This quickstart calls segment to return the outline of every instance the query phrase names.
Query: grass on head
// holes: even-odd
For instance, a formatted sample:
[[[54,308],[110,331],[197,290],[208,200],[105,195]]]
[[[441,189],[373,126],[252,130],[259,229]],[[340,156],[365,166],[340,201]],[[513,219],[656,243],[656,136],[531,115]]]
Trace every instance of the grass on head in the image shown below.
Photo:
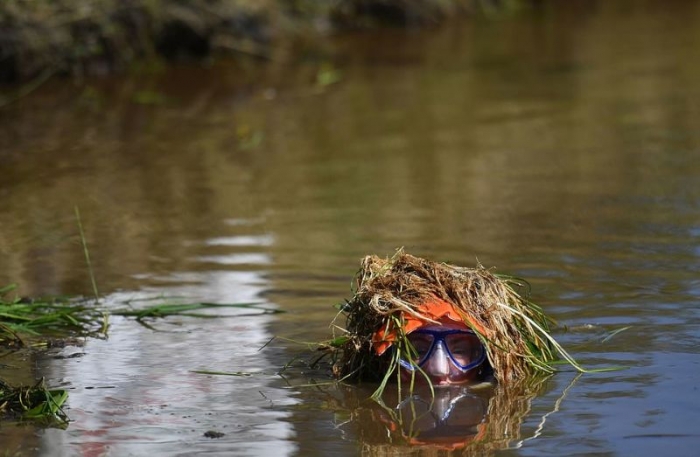
[[[578,365],[549,334],[551,319],[546,316],[540,307],[528,300],[526,295],[529,290],[527,283],[514,277],[496,275],[479,264],[476,268],[466,268],[419,258],[399,250],[393,257],[384,259],[374,256],[365,257],[355,278],[354,296],[343,305],[339,314],[347,318],[342,339],[334,338],[338,341],[334,374],[341,379],[381,380],[381,384],[375,395],[379,395],[392,373],[397,371],[397,360],[410,352],[411,347],[402,328],[404,316],[411,315],[427,322],[435,322],[419,312],[418,305],[437,298],[452,304],[463,320],[479,337],[485,346],[489,363],[493,369],[495,378],[502,383],[523,379],[533,375],[551,373],[555,370],[552,364],[561,355],[576,368],[582,370]],[[372,336],[382,325],[397,330],[397,341],[393,343],[394,349],[379,357],[374,352]]]

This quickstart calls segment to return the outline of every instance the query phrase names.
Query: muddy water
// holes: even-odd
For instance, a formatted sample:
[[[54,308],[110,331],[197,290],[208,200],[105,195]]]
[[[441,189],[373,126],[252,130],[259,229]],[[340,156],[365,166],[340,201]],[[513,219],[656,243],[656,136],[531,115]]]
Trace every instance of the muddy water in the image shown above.
[[[90,294],[91,287],[77,233],[73,207],[79,206],[100,291],[107,307],[173,301],[258,302],[286,313],[262,314],[233,309],[217,320],[182,317],[152,322],[153,328],[114,317],[109,338],[51,352],[10,354],[0,359],[0,375],[18,383],[43,377],[70,390],[67,430],[0,426],[0,449],[12,455],[349,455],[434,454],[445,448],[456,454],[553,455],[693,455],[700,442],[697,430],[700,323],[697,303],[700,298],[700,35],[696,32],[700,11],[692,2],[607,2],[551,6],[517,15],[476,20],[427,31],[389,31],[345,37],[314,50],[303,63],[146,71],[128,79],[52,83],[0,112],[0,283],[18,282],[22,294]],[[420,441],[406,448],[386,411],[365,400],[372,389],[326,387],[325,373],[294,367],[280,376],[279,369],[303,348],[280,338],[262,348],[274,336],[309,342],[328,336],[334,305],[349,295],[350,280],[364,254],[388,255],[401,245],[416,254],[472,266],[477,262],[530,280],[534,299],[570,331],[558,330],[557,336],[586,367],[627,366],[628,370],[578,376],[570,368],[528,389],[443,392]],[[233,371],[241,376],[211,376],[195,370]],[[204,437],[206,431],[225,433],[219,438]]]

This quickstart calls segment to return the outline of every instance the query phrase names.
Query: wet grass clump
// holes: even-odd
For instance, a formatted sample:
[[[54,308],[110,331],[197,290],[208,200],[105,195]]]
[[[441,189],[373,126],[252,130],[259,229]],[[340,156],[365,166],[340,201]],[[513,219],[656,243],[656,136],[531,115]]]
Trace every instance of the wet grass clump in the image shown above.
[[[218,313],[205,313],[204,310],[243,309],[251,313],[236,313],[236,318],[247,315],[274,314],[283,311],[267,307],[254,303],[164,303],[138,308],[129,307],[114,309],[103,308],[97,300],[80,300],[61,298],[40,299],[16,298],[11,299],[7,297],[17,286],[11,285],[0,289],[0,346],[17,348],[31,346],[35,347],[57,344],[75,337],[106,337],[110,316],[120,316],[133,319],[149,328],[148,321],[176,316],[200,318],[215,318],[226,317]]]
[[[25,386],[15,387],[11,386],[0,379],[0,417],[4,420],[27,421],[39,421],[48,426],[65,426],[68,422],[68,418],[63,410],[63,406],[68,397],[67,391],[60,389],[51,389],[47,388],[43,379],[31,386]]]
[[[234,308],[252,310],[254,315],[265,314],[272,314],[281,313],[281,310],[263,307],[258,303],[209,303],[204,302],[200,303],[161,304],[139,309],[125,308],[111,311],[111,314],[127,317],[132,317],[138,320],[163,318],[173,316],[185,316],[201,318],[218,318],[223,316],[217,314],[208,314],[197,312],[207,309],[215,309]],[[239,313],[238,317],[242,316]]]
[[[102,310],[93,306],[86,301],[72,301],[64,298],[32,299],[18,297],[11,299],[7,296],[16,288],[15,284],[0,289],[0,345],[8,347],[22,347],[30,345],[43,345],[51,338],[63,338],[67,336],[84,336],[105,337],[108,325],[108,315]]]
[[[109,317],[115,315],[133,319],[148,328],[152,328],[147,321],[175,316],[184,316],[196,318],[221,318],[223,314],[201,312],[205,310],[232,308],[250,310],[250,313],[236,313],[235,316],[277,313],[282,311],[261,306],[257,303],[220,304],[216,303],[160,304],[136,309],[131,307],[109,310],[101,306],[98,300],[75,300],[60,298],[43,299],[9,298],[10,293],[17,287],[13,285],[0,289],[0,346],[15,350],[28,347],[37,348],[78,344],[75,337],[96,337],[103,338],[107,336]],[[68,419],[62,408],[68,397],[67,390],[47,388],[43,380],[32,386],[13,387],[0,379],[0,421],[40,421],[49,426],[66,426]],[[232,375],[248,376],[243,373]]]

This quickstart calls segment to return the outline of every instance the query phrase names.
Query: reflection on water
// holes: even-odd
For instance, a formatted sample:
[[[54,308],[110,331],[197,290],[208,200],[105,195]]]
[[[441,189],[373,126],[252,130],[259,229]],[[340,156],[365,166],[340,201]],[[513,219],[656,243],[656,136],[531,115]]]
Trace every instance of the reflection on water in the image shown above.
[[[687,453],[700,445],[693,421],[700,409],[694,383],[698,376],[700,237],[700,129],[699,7],[693,2],[617,1],[605,2],[543,2],[541,9],[504,18],[470,20],[433,30],[369,32],[328,43],[315,58],[332,60],[343,79],[322,89],[313,84],[320,63],[312,58],[296,66],[272,65],[260,69],[254,85],[231,68],[183,68],[119,80],[86,81],[84,86],[57,81],[0,112],[0,284],[19,282],[23,294],[80,294],[91,290],[73,214],[79,205],[99,287],[110,305],[160,296],[196,301],[254,301],[281,308],[286,314],[207,319],[177,318],[155,323],[156,332],[126,320],[114,320],[110,339],[63,350],[59,359],[26,353],[0,366],[0,375],[28,381],[46,373],[52,383],[70,386],[69,430],[39,432],[45,453],[97,453],[108,447],[118,454],[211,452],[248,454],[356,455],[358,443],[345,440],[331,409],[319,404],[305,388],[289,386],[274,372],[295,353],[295,346],[280,339],[257,351],[273,334],[305,342],[327,338],[334,305],[349,295],[350,280],[364,254],[388,255],[402,245],[411,253],[473,267],[476,261],[525,278],[533,284],[533,299],[572,331],[556,335],[589,368],[625,364],[627,371],[582,376],[542,427],[540,423],[571,382],[570,371],[553,377],[543,391],[529,397],[508,433],[510,442],[498,453],[523,455]],[[30,453],[35,429],[0,430],[0,439]],[[133,95],[144,90],[162,92],[164,104],[142,105]],[[205,376],[190,372],[201,368],[254,373],[246,377]],[[209,428],[227,433],[219,440],[201,436]]]
[[[69,348],[63,351],[68,359],[60,365],[47,360],[43,369],[51,378],[60,380],[71,390],[69,415],[73,422],[67,432],[50,430],[43,435],[45,455],[159,455],[188,455],[225,449],[227,455],[290,455],[294,449],[287,413],[269,406],[292,405],[294,401],[269,391],[269,380],[274,377],[276,362],[271,361],[267,352],[260,349],[273,337],[267,330],[271,316],[262,314],[251,316],[251,309],[234,309],[225,316],[210,319],[182,318],[154,324],[147,329],[124,319],[113,320],[108,341],[89,340],[83,348]],[[239,272],[211,271],[206,273],[173,274],[172,278],[160,277],[159,281],[174,283],[166,289],[180,302],[203,296],[211,297],[213,301],[230,303],[260,301],[259,293],[266,285],[262,272]],[[106,305],[129,303],[136,307],[143,301],[153,303],[157,289],[145,289],[139,293],[118,293],[108,296]],[[228,254],[216,259],[223,265],[238,264],[265,265],[271,262],[264,254]],[[228,238],[228,245],[255,248],[258,237]],[[199,374],[195,370],[241,373],[235,377]],[[214,440],[203,436],[208,431],[222,432],[224,436]],[[169,299],[161,296],[157,302]]]
[[[484,421],[487,409],[487,402],[480,397],[471,393],[465,388],[440,390],[434,397],[428,392],[416,393],[398,403],[392,410],[384,410],[384,414],[380,420],[396,426],[391,428],[401,429],[401,436],[406,438],[410,444],[440,447],[451,449],[462,448],[474,439],[480,439],[486,428]]]
[[[345,388],[344,397],[340,406],[346,408],[344,415],[350,418],[336,426],[343,431],[344,439],[359,440],[363,455],[403,455],[410,451],[414,453],[435,451],[463,449],[483,439],[489,427],[490,418],[487,418],[490,392],[474,393],[465,388],[457,388],[436,389],[434,397],[429,390],[415,392],[399,401],[395,392],[388,390],[382,403],[367,401],[366,391],[360,391],[361,398],[357,398],[358,393],[349,388]]]
[[[416,388],[412,393],[404,392],[400,394],[394,386],[389,386],[379,402],[370,399],[374,386],[339,385],[320,387],[305,392],[303,404],[316,407],[322,420],[327,420],[323,412],[332,412],[333,434],[346,442],[358,443],[361,455],[373,456],[400,455],[437,455],[449,451],[455,455],[486,455],[495,451],[521,448],[525,442],[539,437],[548,418],[557,412],[573,385],[573,381],[561,391],[553,392],[547,378],[508,386],[484,384],[480,386],[449,386],[431,390],[425,387]],[[547,392],[555,398],[547,412],[533,411],[533,400]],[[526,418],[537,421],[535,427],[522,427]]]

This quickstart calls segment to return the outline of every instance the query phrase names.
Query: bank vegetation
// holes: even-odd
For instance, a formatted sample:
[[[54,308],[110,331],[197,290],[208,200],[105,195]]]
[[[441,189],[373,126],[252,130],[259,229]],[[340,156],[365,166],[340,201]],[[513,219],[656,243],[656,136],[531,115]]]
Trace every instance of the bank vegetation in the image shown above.
[[[452,16],[480,12],[513,10],[526,0],[81,0],[3,0],[0,4],[0,83],[24,82],[57,74],[107,74],[125,70],[135,61],[195,59],[199,60],[223,55],[270,60],[279,48],[289,49],[297,41],[322,38],[338,31],[387,25],[404,27],[425,26],[439,23]]]

